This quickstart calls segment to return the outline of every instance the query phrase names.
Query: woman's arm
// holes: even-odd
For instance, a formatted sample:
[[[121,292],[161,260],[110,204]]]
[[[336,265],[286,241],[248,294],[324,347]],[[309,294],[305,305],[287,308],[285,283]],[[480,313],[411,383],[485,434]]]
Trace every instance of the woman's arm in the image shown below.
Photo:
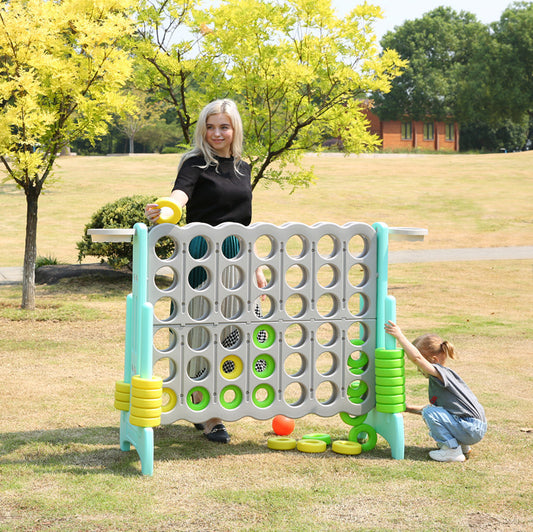
[[[407,357],[425,374],[434,376],[438,378],[442,381],[440,374],[430,362],[424,358],[420,352],[405,336],[398,325],[390,321],[385,325],[386,332],[396,338],[404,350]]]

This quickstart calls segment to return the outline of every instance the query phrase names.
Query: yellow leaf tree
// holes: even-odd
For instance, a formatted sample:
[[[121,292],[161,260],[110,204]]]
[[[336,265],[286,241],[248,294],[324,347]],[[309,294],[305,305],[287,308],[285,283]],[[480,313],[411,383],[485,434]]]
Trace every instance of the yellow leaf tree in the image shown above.
[[[125,103],[119,92],[131,72],[130,58],[120,43],[133,29],[130,0],[67,0],[54,2],[42,0],[12,0],[0,4],[0,159],[6,174],[6,180],[12,180],[25,191],[27,210],[23,278],[22,308],[35,309],[35,273],[38,203],[40,193],[52,174],[57,155],[75,139],[81,136],[92,139],[106,132],[107,122]]]

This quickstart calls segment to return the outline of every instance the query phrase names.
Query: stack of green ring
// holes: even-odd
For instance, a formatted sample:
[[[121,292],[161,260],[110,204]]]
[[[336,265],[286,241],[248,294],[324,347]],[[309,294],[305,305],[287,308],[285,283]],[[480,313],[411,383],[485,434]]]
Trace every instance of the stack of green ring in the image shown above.
[[[405,411],[406,406],[405,385],[404,353],[402,349],[386,350],[388,349],[376,349],[375,353],[376,397],[376,410],[383,413],[399,413]]]

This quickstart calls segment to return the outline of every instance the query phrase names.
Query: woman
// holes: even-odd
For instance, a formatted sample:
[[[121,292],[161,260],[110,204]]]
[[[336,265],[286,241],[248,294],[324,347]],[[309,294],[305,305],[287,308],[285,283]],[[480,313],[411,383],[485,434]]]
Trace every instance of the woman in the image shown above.
[[[241,118],[234,102],[228,99],[212,101],[200,113],[194,137],[194,148],[182,156],[178,170],[178,174],[170,197],[182,207],[186,206],[186,223],[201,222],[216,226],[224,222],[236,222],[247,226],[251,223],[252,210],[251,167],[242,159],[243,131]],[[194,424],[211,441],[227,443],[231,440],[220,418],[212,418],[201,424]],[[190,244],[190,253],[195,258],[201,258],[207,251],[207,244],[202,237],[196,237]],[[199,288],[206,280],[206,273],[200,266],[190,271],[189,282],[193,288]],[[201,357],[196,357],[189,366],[188,371],[192,378],[201,379],[207,368],[201,362]],[[228,257],[234,257],[239,251],[239,241],[234,237],[228,237],[223,244],[223,253]],[[159,219],[161,211],[156,204],[147,204],[145,211],[146,217],[153,223]],[[222,345],[229,348],[232,343],[239,340],[235,337],[235,329],[222,341]],[[260,288],[266,287],[267,282],[260,268],[256,273],[257,283]],[[203,314],[203,309],[198,308],[191,311],[198,315]],[[192,339],[193,344],[196,340],[200,345],[201,339]]]

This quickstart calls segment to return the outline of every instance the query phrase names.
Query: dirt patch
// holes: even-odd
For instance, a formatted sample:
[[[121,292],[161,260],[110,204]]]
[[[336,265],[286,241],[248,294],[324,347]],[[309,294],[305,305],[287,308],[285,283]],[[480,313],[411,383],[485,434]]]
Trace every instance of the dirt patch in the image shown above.
[[[95,276],[111,280],[118,279],[131,279],[131,273],[128,269],[116,270],[104,263],[91,263],[93,264],[57,265],[48,265],[38,268],[35,273],[35,280],[36,284],[46,284],[50,285],[58,283],[61,279],[70,278]]]

